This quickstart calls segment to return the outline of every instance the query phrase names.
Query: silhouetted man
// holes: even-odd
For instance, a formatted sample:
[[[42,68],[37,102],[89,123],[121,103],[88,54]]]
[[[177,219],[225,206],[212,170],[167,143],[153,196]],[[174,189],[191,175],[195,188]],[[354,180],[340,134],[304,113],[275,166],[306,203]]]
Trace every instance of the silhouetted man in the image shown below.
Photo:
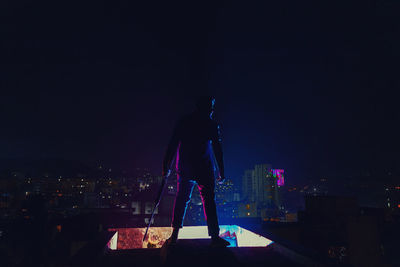
[[[226,246],[230,243],[219,237],[219,227],[216,208],[214,191],[215,185],[215,170],[220,170],[217,179],[221,183],[225,180],[223,158],[219,128],[219,126],[212,118],[215,100],[213,97],[202,97],[197,100],[195,111],[182,119],[176,125],[165,155],[163,163],[163,176],[170,172],[170,166],[176,153],[176,170],[178,178],[177,191],[174,206],[172,222],[173,232],[167,243],[172,244],[176,243],[179,230],[182,226],[187,206],[190,201],[193,188],[197,184],[202,199],[204,212],[207,223],[209,236],[212,240],[211,245],[216,246]]]

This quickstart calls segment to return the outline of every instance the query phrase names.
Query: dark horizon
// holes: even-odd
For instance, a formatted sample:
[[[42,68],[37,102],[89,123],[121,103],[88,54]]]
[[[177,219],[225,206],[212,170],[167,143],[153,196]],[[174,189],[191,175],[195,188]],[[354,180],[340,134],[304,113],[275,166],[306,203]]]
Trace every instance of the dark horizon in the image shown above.
[[[55,158],[76,159],[84,162],[101,161],[127,168],[133,167],[148,168],[160,174],[163,156],[175,122],[193,109],[195,96],[212,92],[216,97],[216,115],[221,127],[227,178],[240,179],[243,171],[261,163],[270,163],[276,168],[283,168],[290,179],[300,182],[309,176],[356,174],[368,171],[399,174],[400,127],[398,103],[399,73],[400,21],[397,11],[400,4],[394,1],[330,3],[299,2],[245,4],[238,2],[219,2],[196,6],[186,3],[133,3],[126,1],[104,1],[63,3],[49,2],[35,5],[27,1],[3,3],[3,7],[1,67],[2,92],[0,146],[0,158]]]

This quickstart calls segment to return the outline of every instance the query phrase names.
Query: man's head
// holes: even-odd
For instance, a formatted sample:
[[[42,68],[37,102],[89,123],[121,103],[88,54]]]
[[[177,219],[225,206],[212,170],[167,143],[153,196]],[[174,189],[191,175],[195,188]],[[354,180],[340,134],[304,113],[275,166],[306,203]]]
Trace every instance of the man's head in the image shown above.
[[[196,103],[196,109],[201,113],[206,114],[211,117],[214,111],[215,99],[213,96],[208,95],[206,96],[202,96],[197,98]]]

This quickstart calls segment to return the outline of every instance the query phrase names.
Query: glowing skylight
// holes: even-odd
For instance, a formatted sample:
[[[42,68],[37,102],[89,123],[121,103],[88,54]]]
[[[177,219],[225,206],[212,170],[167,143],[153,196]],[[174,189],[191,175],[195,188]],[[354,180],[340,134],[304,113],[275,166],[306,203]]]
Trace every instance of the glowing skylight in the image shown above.
[[[145,230],[145,228],[125,228],[109,229],[109,231],[116,231],[116,233],[109,241],[108,247],[113,250],[144,248],[160,248],[164,243],[167,238],[172,234],[172,227],[151,227],[148,233],[148,237],[146,241],[142,242]],[[236,225],[220,225],[220,236],[231,243],[230,247],[265,247],[273,243],[271,240]],[[209,239],[207,226],[185,226],[179,231],[178,239]]]

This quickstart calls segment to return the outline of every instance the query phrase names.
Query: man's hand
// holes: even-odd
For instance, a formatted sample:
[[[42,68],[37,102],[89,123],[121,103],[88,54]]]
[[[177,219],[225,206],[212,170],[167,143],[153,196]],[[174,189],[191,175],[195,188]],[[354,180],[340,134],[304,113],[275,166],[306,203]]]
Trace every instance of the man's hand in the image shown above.
[[[169,176],[171,174],[171,170],[169,169],[165,169],[167,170],[163,170],[162,176],[165,178]]]

